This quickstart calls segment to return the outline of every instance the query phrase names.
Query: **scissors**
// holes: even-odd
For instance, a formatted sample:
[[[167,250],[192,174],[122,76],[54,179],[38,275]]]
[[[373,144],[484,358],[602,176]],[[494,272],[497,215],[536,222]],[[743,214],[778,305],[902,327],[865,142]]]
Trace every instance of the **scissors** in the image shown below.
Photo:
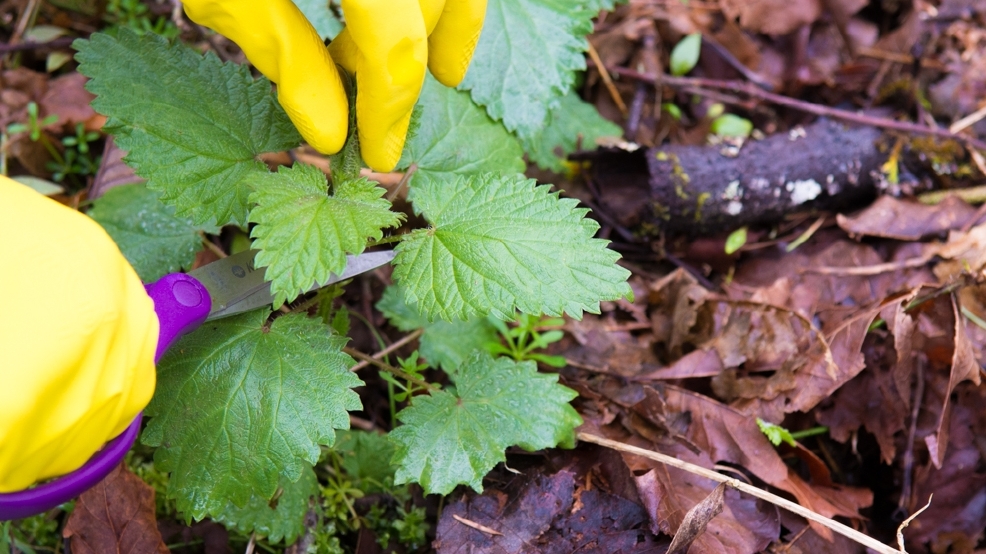
[[[155,364],[179,337],[190,332],[207,321],[230,316],[271,304],[273,300],[269,282],[265,281],[263,268],[256,268],[254,264],[255,250],[249,250],[214,262],[187,273],[171,273],[144,287],[154,303],[154,308],[160,324],[159,338],[155,354]],[[0,494],[0,521],[24,518],[49,510],[76,497],[99,482],[122,461],[139,433],[142,415],[138,413],[133,422],[119,435],[110,441],[77,470],[27,490]],[[389,263],[395,256],[394,251],[379,251],[347,256],[347,265],[340,275],[333,274],[326,283],[314,286],[311,290],[350,278]]]

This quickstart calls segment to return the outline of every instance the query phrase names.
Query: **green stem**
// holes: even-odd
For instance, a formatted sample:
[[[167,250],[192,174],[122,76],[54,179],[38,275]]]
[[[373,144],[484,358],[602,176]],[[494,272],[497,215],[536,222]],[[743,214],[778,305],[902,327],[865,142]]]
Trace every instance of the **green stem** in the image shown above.
[[[374,358],[364,353],[349,347],[344,347],[342,351],[353,357],[366,362],[392,374],[401,379],[403,379],[431,392],[438,389],[433,384],[429,383],[402,370]]]
[[[813,436],[820,435],[827,433],[830,429],[826,426],[818,426],[811,428],[807,429],[790,433],[792,438],[796,440],[799,440]]]
[[[967,318],[982,329],[986,330],[986,321],[979,317],[973,313],[967,308],[963,306],[961,309],[961,313]]]
[[[399,242],[403,240],[406,235],[394,235],[383,238],[377,241],[367,243],[367,247],[371,247],[390,243]]]

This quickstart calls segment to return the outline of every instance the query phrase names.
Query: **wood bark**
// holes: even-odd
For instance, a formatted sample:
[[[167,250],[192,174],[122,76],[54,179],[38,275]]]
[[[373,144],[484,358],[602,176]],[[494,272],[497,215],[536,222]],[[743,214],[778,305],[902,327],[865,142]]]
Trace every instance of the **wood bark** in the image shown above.
[[[864,206],[875,197],[880,167],[887,157],[876,145],[882,132],[870,127],[848,127],[830,120],[820,120],[797,132],[776,134],[761,140],[748,140],[737,152],[735,147],[667,145],[639,151],[606,150],[591,154],[593,182],[597,187],[599,207],[616,222],[643,235],[664,231],[669,234],[708,235],[728,232],[744,225],[776,222],[788,214],[821,210],[841,210]]]

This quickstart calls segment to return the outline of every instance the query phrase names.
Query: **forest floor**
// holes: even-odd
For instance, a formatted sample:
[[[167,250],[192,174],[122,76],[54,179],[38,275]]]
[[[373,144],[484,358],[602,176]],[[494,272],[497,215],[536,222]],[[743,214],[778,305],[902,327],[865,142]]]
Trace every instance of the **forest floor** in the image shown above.
[[[575,450],[511,451],[485,481],[483,495],[460,488],[443,499],[407,492],[424,515],[407,534],[383,524],[340,526],[341,547],[350,552],[688,552],[853,553],[867,547],[835,530],[683,468],[674,468],[626,446],[662,453],[778,495],[888,545],[897,545],[901,524],[922,510],[901,532],[908,553],[986,553],[986,391],[981,384],[986,336],[986,161],[986,2],[975,0],[865,2],[858,0],[633,0],[597,17],[581,94],[625,131],[625,143],[583,147],[565,176],[529,171],[589,205],[631,276],[635,300],[604,303],[602,313],[563,323],[564,336],[546,351],[565,359],[560,381],[580,394],[573,403],[584,420]],[[71,2],[43,3],[32,22],[21,18],[35,0],[2,0],[1,9],[0,127],[39,121],[48,143],[12,133],[4,147],[7,173],[34,176],[62,189],[55,197],[74,207],[107,188],[135,179],[100,132],[104,119],[91,110],[84,77],[72,70],[70,40],[112,24],[147,25],[217,50],[224,59],[243,60],[233,44],[172,21],[171,5],[147,3],[147,11],[85,14]],[[278,551],[282,548],[207,521],[189,525],[159,498],[156,522],[172,552]],[[373,308],[383,285],[371,274],[342,298],[393,343],[403,337]],[[40,552],[63,551],[64,514],[52,513],[19,525],[17,536]],[[357,424],[371,430],[392,420],[385,383],[369,378]],[[697,65],[685,76],[673,75],[672,49],[694,32],[702,35]],[[342,504],[364,517],[394,499],[361,492]],[[131,466],[160,492],[164,478],[138,450]],[[371,334],[355,329],[352,347],[368,354],[379,350]],[[675,187],[684,181],[704,194],[683,199]],[[722,138],[748,125],[755,130],[746,138]],[[307,536],[309,552],[323,551]]]

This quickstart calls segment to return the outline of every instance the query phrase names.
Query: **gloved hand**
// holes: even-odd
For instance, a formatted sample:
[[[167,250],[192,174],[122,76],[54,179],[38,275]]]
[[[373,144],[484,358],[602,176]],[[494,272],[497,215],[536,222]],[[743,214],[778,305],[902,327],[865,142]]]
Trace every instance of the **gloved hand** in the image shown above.
[[[426,64],[438,80],[448,86],[456,86],[464,76],[479,38],[486,10],[486,0],[341,0],[347,27],[326,49],[314,29],[291,0],[184,0],[185,11],[192,20],[225,35],[241,47],[249,60],[278,86],[278,99],[303,136],[317,150],[326,154],[338,152],[345,142],[348,122],[348,103],[334,61],[357,77],[357,122],[362,158],[375,171],[391,171],[398,162],[405,142],[410,116],[423,84]]]
[[[0,175],[0,293],[4,310],[0,316],[0,493],[22,490],[41,480],[70,472],[80,467],[109,440],[121,433],[152,398],[155,382],[154,356],[158,333],[158,321],[144,287],[111,238],[93,220]]]

